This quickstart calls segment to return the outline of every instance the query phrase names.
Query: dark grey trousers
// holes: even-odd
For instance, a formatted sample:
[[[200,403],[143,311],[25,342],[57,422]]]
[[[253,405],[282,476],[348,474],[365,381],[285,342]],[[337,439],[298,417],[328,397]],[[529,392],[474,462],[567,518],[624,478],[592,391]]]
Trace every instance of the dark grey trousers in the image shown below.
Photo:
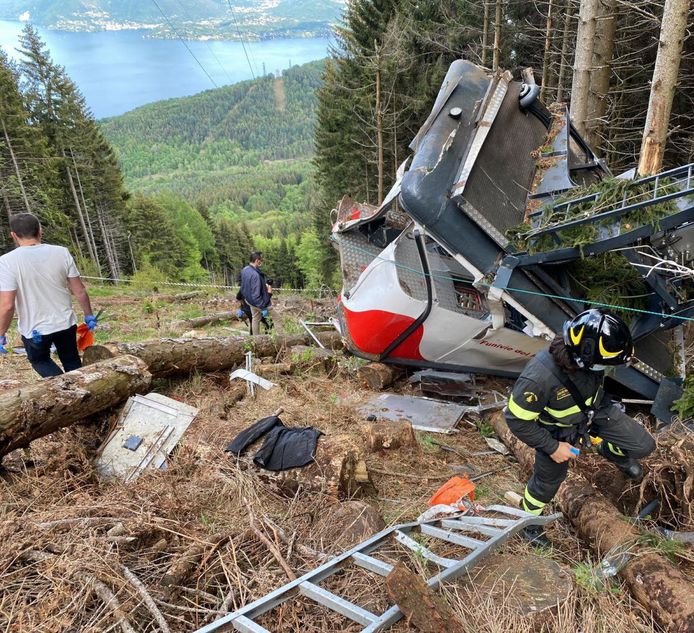
[[[650,454],[655,448],[655,441],[648,431],[642,426],[616,406],[612,405],[610,407],[597,411],[590,429],[590,435],[602,438],[610,449],[612,461],[618,462],[623,459],[640,459]],[[527,490],[533,498],[543,503],[547,503],[552,500],[567,474],[570,462],[556,463],[544,452],[537,449],[533,474],[527,485]]]

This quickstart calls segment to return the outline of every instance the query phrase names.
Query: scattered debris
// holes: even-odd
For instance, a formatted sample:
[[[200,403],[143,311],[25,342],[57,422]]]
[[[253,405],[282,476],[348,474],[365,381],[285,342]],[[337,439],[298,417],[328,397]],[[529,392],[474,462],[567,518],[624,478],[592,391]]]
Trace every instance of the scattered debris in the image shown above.
[[[249,383],[257,385],[266,390],[269,390],[277,385],[274,383],[246,369],[240,368],[232,372],[229,377],[230,381],[232,381],[238,378],[245,380]]]
[[[177,444],[197,414],[197,409],[157,393],[151,393],[144,396],[137,395],[130,398],[123,409],[114,428],[99,450],[95,463],[96,471],[105,479],[119,478],[126,482],[134,481],[148,468],[158,469],[164,467],[167,456]]]
[[[431,369],[427,369],[416,372],[412,375],[408,381],[412,384],[419,385],[422,392],[434,393],[439,395],[451,397],[472,397],[476,395],[475,381],[472,374],[466,373],[443,371]]]
[[[450,434],[455,428],[462,416],[468,411],[475,408],[423,397],[406,396],[390,393],[386,393],[374,397],[358,409],[367,419],[376,420],[408,420],[416,430],[439,433]]]
[[[501,442],[495,438],[489,437],[485,437],[484,439],[488,446],[498,453],[505,456],[509,454],[510,452],[506,445]]]

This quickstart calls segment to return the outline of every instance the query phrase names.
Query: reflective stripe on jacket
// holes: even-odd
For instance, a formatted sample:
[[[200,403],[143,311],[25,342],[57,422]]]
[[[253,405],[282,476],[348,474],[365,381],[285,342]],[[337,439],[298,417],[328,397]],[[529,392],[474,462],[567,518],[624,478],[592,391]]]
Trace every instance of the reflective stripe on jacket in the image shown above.
[[[586,416],[575,402],[568,390],[551,371],[547,364],[556,365],[547,348],[531,359],[515,384],[505,411],[506,420],[512,432],[525,443],[548,454],[554,453],[558,446],[558,440],[553,436],[565,434],[567,429],[576,428]],[[599,407],[602,400],[602,384],[605,373],[586,370],[579,370],[567,375],[583,397],[586,405]]]

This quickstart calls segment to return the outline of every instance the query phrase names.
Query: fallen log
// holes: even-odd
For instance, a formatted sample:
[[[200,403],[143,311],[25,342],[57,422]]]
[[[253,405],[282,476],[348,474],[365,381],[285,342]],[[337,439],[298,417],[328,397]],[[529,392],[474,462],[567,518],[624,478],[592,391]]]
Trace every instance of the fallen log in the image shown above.
[[[583,475],[571,469],[566,480],[562,485],[555,499],[563,513],[572,523],[581,538],[590,543],[600,558],[611,549],[620,546],[628,547],[639,553],[619,571],[619,575],[626,583],[635,599],[652,613],[654,617],[664,629],[672,633],[694,633],[694,588],[682,572],[662,555],[636,545],[640,534],[633,524],[627,521],[617,508],[595,489]],[[502,413],[498,412],[491,416],[491,423],[500,439],[511,449],[524,470],[528,472],[532,469],[534,461],[534,451],[515,437],[507,426]]]
[[[357,375],[360,381],[367,387],[378,392],[391,385],[394,381],[398,374],[398,370],[392,366],[381,363],[370,363],[360,367],[357,371]]]
[[[179,374],[188,374],[193,371],[212,372],[227,369],[244,362],[246,352],[251,351],[256,357],[275,356],[283,349],[302,344],[311,344],[312,340],[308,333],[303,335],[281,336],[264,335],[249,337],[210,337],[190,339],[157,339],[135,343],[109,343],[88,347],[84,355],[84,363],[88,365],[105,359],[127,354],[135,356],[143,360],[154,377],[161,377]],[[328,332],[317,335],[324,345],[333,349],[338,349],[343,345],[338,332]]]
[[[464,629],[452,609],[441,595],[432,590],[422,578],[408,569],[404,564],[398,563],[386,578],[386,587],[388,595],[398,606],[405,616],[407,623],[423,633],[455,633],[460,632]]]
[[[52,378],[25,385],[0,393],[0,458],[15,449],[28,446],[30,442],[115,405],[136,393],[143,393],[149,388],[152,377],[143,361],[133,356],[120,356]]]
[[[264,377],[279,374],[291,374],[295,367],[290,363],[274,363],[272,364],[262,364],[254,367],[253,370],[257,375]]]
[[[221,321],[240,320],[234,311],[227,311],[194,318],[185,319],[174,321],[170,324],[171,329],[193,329],[203,327],[208,324],[217,323]]]

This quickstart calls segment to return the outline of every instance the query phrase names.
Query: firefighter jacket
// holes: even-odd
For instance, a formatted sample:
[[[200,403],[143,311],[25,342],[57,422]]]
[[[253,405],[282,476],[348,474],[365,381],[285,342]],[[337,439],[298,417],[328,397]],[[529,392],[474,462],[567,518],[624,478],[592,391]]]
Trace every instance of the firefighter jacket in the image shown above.
[[[515,384],[507,406],[504,411],[506,420],[511,431],[524,443],[549,455],[556,451],[560,440],[574,443],[579,425],[586,421],[586,416],[575,402],[568,390],[551,371],[548,365],[555,367],[573,382],[589,408],[601,408],[604,393],[602,387],[605,372],[597,372],[589,370],[579,370],[573,373],[564,372],[555,362],[546,348],[540,352],[528,363]],[[605,406],[609,406],[609,402],[604,402]]]

